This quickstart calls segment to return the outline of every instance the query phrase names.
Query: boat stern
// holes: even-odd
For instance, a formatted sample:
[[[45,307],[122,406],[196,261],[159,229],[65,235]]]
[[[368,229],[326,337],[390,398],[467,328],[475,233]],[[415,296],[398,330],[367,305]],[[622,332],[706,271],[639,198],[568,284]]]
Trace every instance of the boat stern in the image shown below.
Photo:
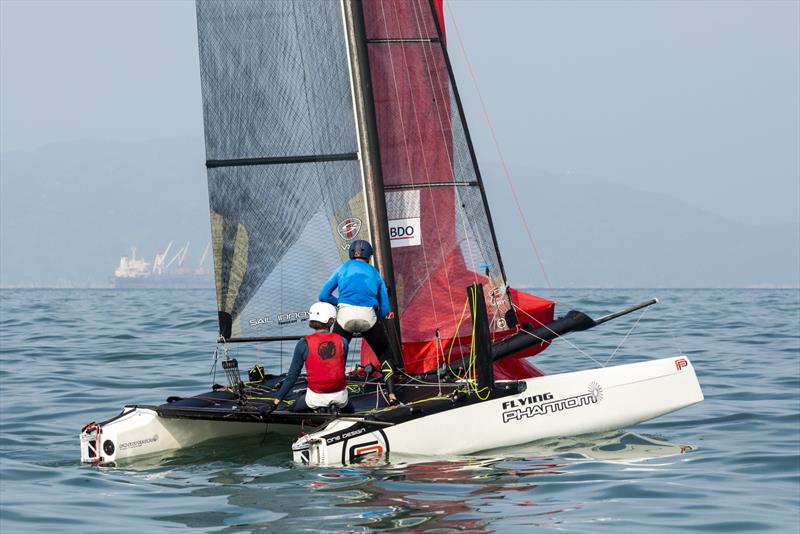
[[[293,459],[295,463],[306,465],[348,465],[352,464],[380,462],[388,460],[389,450],[388,438],[383,430],[379,429],[371,431],[367,424],[355,423],[339,420],[332,423],[325,428],[310,434],[306,434],[297,439],[292,446]]]
[[[159,421],[158,415],[154,410],[127,405],[118,416],[101,423],[92,422],[83,427],[80,433],[81,463],[104,464],[131,457],[159,452],[176,447],[175,441]]]

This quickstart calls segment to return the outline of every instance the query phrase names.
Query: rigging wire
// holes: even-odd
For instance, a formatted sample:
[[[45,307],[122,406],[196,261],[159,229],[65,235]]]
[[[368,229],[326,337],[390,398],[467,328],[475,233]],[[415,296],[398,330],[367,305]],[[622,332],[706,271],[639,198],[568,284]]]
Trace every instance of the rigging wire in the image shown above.
[[[503,154],[498,141],[484,100],[478,84],[473,68],[466,51],[461,35],[460,30],[456,21],[450,0],[445,0],[448,6],[448,12],[454,28],[464,60],[466,64],[474,87],[478,96],[483,114],[495,147],[497,153],[500,160],[503,172],[511,191],[516,208],[527,234],[528,240],[534,252],[547,285],[551,292],[555,295],[555,290],[546,272],[542,258],[535,243],[532,232],[528,224],[525,216]]]
[[[543,323],[535,317],[531,315],[518,306],[514,305],[514,307],[528,317],[536,322],[539,326],[543,327],[554,334],[555,338],[562,339],[570,346],[602,367],[606,367],[631,334],[636,328],[641,320],[647,312],[649,308],[644,308],[634,324],[625,335],[616,348],[603,364],[568,339],[552,330],[547,324]],[[545,343],[545,340],[520,327],[520,331]]]
[[[624,343],[628,338],[629,336],[637,326],[648,310],[647,306],[639,316],[634,324],[628,331],[615,349],[606,361],[604,366],[608,364]]]
[[[216,383],[215,376],[216,378],[216,370],[221,351],[226,361],[228,358],[228,350],[226,342],[224,337],[220,335],[217,340],[217,341],[213,355],[212,367],[209,374],[212,374],[212,385]]]
[[[545,328],[553,334],[557,339],[563,339],[566,343],[601,367],[606,367],[604,365],[589,354],[570,341],[570,340],[559,334],[554,331],[535,317],[526,312],[525,310],[512,303],[512,304],[516,309],[535,321],[540,326]],[[520,331],[525,333],[534,338],[545,341],[526,330],[520,328]]]
[[[450,102],[449,94],[444,93],[444,85],[434,64],[436,55],[433,42],[421,43],[421,48],[431,92],[435,100],[439,102]],[[458,174],[454,166],[454,155],[450,144],[452,140],[447,138],[446,131],[452,132],[452,126],[451,117],[446,117],[450,124],[447,128],[442,117],[440,106],[434,106],[444,149],[446,154],[446,159],[452,179],[455,185]],[[466,225],[467,221],[464,205],[459,189],[454,185],[453,197],[464,214],[460,217],[470,260],[472,265],[473,280],[478,283],[477,274],[478,268],[475,262],[475,256],[472,250],[471,240],[467,236],[471,235]],[[420,21],[420,15],[418,11],[425,9],[419,6],[419,2],[415,1],[411,4],[419,37],[424,35]],[[472,232],[472,235],[476,235],[480,238],[479,232]]]

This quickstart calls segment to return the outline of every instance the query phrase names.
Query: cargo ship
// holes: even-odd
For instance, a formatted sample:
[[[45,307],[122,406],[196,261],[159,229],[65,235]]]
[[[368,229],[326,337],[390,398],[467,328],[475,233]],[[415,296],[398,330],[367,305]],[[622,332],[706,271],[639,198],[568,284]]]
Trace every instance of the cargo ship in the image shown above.
[[[210,243],[206,247],[196,269],[191,269],[184,267],[189,248],[189,241],[167,260],[169,254],[174,242],[170,242],[163,252],[157,253],[152,263],[136,257],[136,247],[132,247],[130,256],[122,256],[115,271],[114,287],[122,289],[210,289],[214,287],[214,281],[212,273],[206,264],[210,247]]]

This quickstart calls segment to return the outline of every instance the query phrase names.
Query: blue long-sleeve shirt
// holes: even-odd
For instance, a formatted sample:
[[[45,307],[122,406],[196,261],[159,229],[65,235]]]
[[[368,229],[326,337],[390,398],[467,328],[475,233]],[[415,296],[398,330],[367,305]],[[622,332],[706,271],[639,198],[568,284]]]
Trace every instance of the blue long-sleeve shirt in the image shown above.
[[[378,270],[367,262],[354,259],[342,264],[332,275],[322,288],[318,297],[319,301],[327,302],[334,305],[343,304],[372,307],[376,309],[379,318],[383,318],[390,313],[390,306],[387,288]],[[338,288],[338,298],[333,295],[333,291]]]
[[[281,387],[277,393],[276,398],[282,401],[294,386],[305,363],[308,353],[308,345],[305,338],[301,338],[297,343],[295,347],[292,360],[286,377],[283,382]],[[344,356],[346,362],[348,352],[348,344],[343,342],[344,350]]]

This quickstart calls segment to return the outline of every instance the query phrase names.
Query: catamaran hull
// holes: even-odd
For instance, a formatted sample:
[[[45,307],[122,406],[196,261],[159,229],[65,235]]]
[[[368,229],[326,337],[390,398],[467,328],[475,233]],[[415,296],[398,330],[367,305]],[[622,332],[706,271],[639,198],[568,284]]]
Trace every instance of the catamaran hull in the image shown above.
[[[120,415],[106,422],[87,425],[81,432],[81,460],[85,463],[111,463],[143,456],[152,455],[193,446],[208,440],[225,437],[265,433],[265,424],[261,422],[234,422],[214,420],[190,419],[159,416],[154,409],[133,406],[126,407]],[[269,424],[270,431],[296,435],[298,427],[294,425]]]
[[[300,438],[293,444],[293,458],[298,463],[324,465],[345,465],[371,459],[388,458],[389,454],[428,456],[464,454],[523,444],[546,438],[570,436],[618,429],[642,422],[700,402],[704,398],[691,363],[686,356],[535,378],[524,381],[527,387],[519,394],[469,405],[414,419],[395,425],[376,428],[364,423],[334,421],[321,430]]]
[[[402,422],[397,423],[341,418],[332,421],[319,430],[298,439],[293,446],[293,458],[300,463],[326,465],[352,464],[370,458],[388,458],[389,454],[423,456],[442,456],[469,453],[522,444],[545,438],[577,435],[622,428],[654,418],[701,401],[703,396],[689,358],[681,357],[534,378],[522,381],[519,393],[459,406],[419,417],[419,405],[415,403],[391,410]],[[223,416],[200,415],[198,410],[173,411],[171,416],[152,407],[128,406],[120,415],[106,422],[87,425],[81,432],[81,460],[87,463],[110,463],[182,449],[216,438],[275,432],[297,436],[301,425],[270,422],[231,420],[229,411]]]

